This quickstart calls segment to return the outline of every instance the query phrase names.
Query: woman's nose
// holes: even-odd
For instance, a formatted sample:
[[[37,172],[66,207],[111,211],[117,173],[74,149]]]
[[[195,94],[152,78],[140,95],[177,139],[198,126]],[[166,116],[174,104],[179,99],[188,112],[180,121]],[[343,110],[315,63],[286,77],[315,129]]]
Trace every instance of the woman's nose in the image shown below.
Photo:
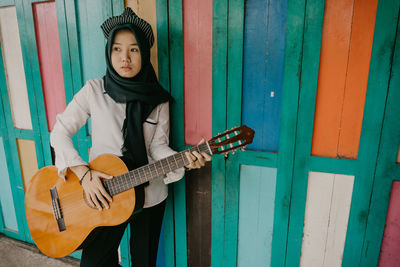
[[[122,53],[122,61],[125,62],[129,62],[130,61],[129,52],[124,52],[126,53]]]

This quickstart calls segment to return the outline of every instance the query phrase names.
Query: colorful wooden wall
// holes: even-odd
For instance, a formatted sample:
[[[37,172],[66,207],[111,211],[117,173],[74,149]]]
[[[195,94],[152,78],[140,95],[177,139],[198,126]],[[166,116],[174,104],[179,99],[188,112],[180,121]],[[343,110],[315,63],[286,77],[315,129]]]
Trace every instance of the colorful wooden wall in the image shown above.
[[[229,128],[245,124],[256,130],[254,142],[245,151],[226,157],[217,154],[205,168],[187,172],[185,179],[171,185],[159,248],[158,266],[395,266],[400,264],[398,239],[400,160],[400,91],[399,5],[399,0],[286,0],[216,0],[212,1],[160,0],[95,1],[91,0],[5,0],[0,3],[0,40],[1,44],[0,85],[0,232],[15,238],[32,242],[24,215],[24,190],[36,169],[53,163],[49,137],[57,113],[61,112],[87,79],[101,77],[104,73],[104,40],[99,26],[105,18],[122,12],[124,5],[128,6],[152,24],[156,39],[151,60],[161,83],[176,99],[171,108],[171,145],[178,151]],[[90,122],[72,140],[83,157],[87,159],[91,143]],[[122,266],[129,266],[128,230],[121,243]]]

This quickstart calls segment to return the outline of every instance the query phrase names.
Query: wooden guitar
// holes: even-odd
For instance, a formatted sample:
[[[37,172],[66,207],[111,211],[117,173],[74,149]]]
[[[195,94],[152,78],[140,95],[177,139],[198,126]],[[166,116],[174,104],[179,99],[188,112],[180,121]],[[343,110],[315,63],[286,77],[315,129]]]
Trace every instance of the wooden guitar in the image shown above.
[[[132,214],[135,204],[135,187],[189,164],[184,152],[191,151],[205,152],[211,155],[216,154],[226,154],[230,151],[234,152],[239,148],[244,149],[244,147],[252,142],[255,131],[245,126],[234,128],[216,136],[209,141],[163,159],[130,171],[119,157],[107,154],[99,156],[89,163],[90,168],[113,176],[112,180],[103,180],[104,187],[113,198],[110,208],[100,211],[89,205],[85,198],[85,194],[79,180],[72,171],[68,171],[65,180],[59,178],[56,166],[50,166],[40,169],[32,178],[25,196],[25,207],[28,224],[33,240],[42,252],[51,257],[65,257],[80,247],[92,231],[97,227],[118,225],[126,221]]]

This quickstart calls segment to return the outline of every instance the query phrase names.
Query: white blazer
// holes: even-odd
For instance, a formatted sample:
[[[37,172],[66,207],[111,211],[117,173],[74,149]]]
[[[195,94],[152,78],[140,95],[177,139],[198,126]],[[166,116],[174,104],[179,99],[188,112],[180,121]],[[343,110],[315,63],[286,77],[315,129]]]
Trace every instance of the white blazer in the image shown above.
[[[121,151],[123,140],[121,129],[125,118],[125,103],[116,103],[109,95],[105,93],[103,79],[96,79],[94,80],[89,80],[81,90],[76,94],[63,113],[57,115],[56,123],[51,133],[50,138],[51,145],[54,149],[55,153],[55,164],[59,171],[59,176],[65,179],[65,174],[68,167],[87,164],[79,155],[72,142],[72,138],[81,127],[91,118],[92,146],[89,153],[89,162],[101,154],[113,154],[117,156],[122,156]],[[167,102],[159,105],[154,109],[143,124],[143,130],[145,142],[149,163],[153,162],[171,155],[177,153],[169,147],[169,103]],[[149,186],[145,187],[145,200],[144,207],[151,207],[163,201],[167,196],[168,192],[166,184],[177,181],[183,177],[184,173],[184,167],[162,177],[151,180]]]

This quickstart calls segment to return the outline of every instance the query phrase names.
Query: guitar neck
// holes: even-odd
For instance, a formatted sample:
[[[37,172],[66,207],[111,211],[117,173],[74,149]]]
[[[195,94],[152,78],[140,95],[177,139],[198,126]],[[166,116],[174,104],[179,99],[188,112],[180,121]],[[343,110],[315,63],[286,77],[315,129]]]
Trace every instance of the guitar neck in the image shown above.
[[[184,152],[192,152],[196,151],[199,153],[205,152],[211,155],[212,153],[208,141],[199,145],[190,148],[155,162],[143,166],[116,177],[110,180],[107,180],[103,182],[105,188],[111,196],[115,195],[147,182],[153,179],[164,175],[175,170],[183,167],[190,163],[186,156]]]

